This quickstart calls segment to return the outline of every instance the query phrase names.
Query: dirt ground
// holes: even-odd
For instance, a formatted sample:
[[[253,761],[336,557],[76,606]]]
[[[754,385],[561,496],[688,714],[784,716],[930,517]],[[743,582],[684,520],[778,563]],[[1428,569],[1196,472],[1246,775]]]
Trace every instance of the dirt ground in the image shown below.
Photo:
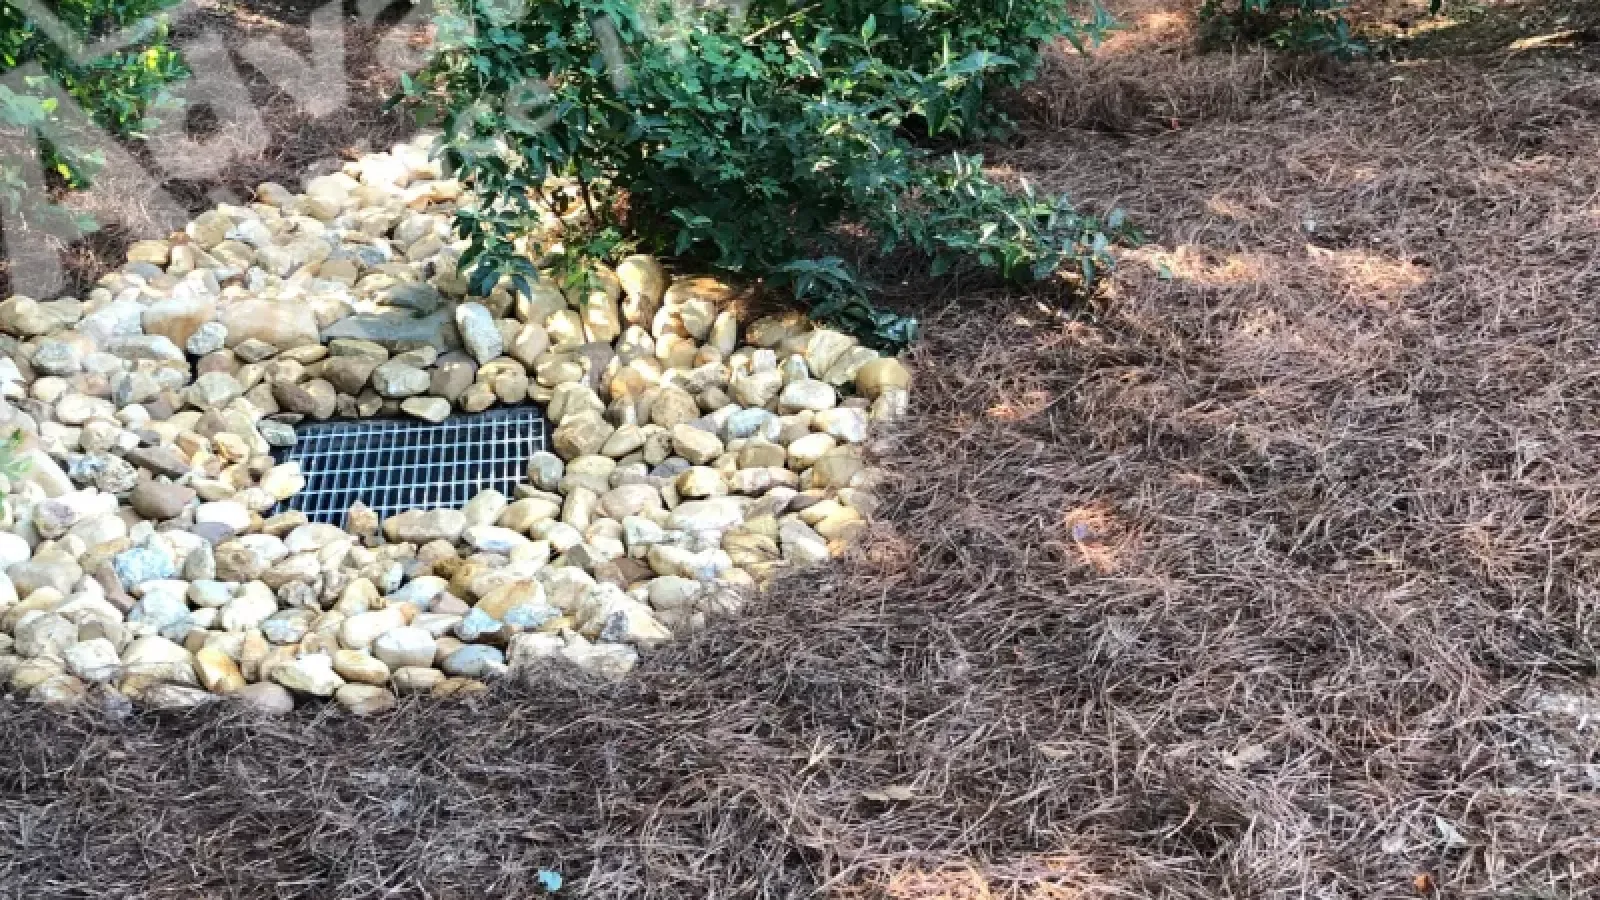
[[[119,719],[0,705],[0,895],[35,898],[534,897],[539,869],[563,873],[562,896],[597,898],[865,897],[870,898],[1576,898],[1600,895],[1600,58],[1585,40],[1521,50],[1473,37],[1470,53],[1331,67],[1284,64],[1253,54],[1192,55],[1186,16],[1157,1],[1118,7],[1131,28],[1089,61],[1063,55],[1018,104],[1024,138],[989,153],[998,170],[1070,192],[1087,206],[1121,205],[1150,233],[1093,305],[1065,306],[1053,291],[1003,295],[954,282],[904,292],[929,317],[915,362],[914,417],[875,449],[888,475],[877,525],[855,556],[820,575],[781,583],[742,617],[653,656],[627,684],[608,688],[550,673],[467,704],[417,703],[371,722],[313,713],[260,722],[226,711]]]

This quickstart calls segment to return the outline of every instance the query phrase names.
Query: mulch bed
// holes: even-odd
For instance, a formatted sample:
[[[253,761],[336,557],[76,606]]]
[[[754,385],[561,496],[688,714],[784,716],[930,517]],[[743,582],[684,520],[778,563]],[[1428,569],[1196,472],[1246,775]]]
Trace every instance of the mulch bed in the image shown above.
[[[1600,353],[1600,208],[1600,77],[1584,54],[1276,78],[1233,97],[1215,118],[1196,100],[1175,130],[1130,99],[1121,131],[1038,128],[996,161],[1094,203],[1120,202],[1154,232],[1092,308],[1067,309],[1050,297],[969,295],[937,308],[915,353],[914,417],[877,449],[888,476],[878,526],[853,557],[818,576],[787,579],[739,618],[652,656],[620,687],[581,683],[555,672],[465,703],[418,703],[372,721],[325,715],[262,721],[221,709],[178,718],[63,715],[9,703],[0,714],[0,895],[42,897],[529,897],[541,868],[562,872],[572,897],[765,897],[1580,897],[1600,892],[1600,618]],[[1170,54],[1119,64],[1144,98],[1164,95]],[[1055,77],[1088,75],[1067,61]]]

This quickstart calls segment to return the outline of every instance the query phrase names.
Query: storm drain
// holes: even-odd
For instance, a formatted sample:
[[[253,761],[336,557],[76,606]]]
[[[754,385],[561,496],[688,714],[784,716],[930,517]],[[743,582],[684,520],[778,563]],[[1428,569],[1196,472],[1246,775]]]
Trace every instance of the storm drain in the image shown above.
[[[439,424],[410,420],[373,419],[307,423],[297,426],[297,444],[277,452],[280,462],[299,461],[307,487],[275,511],[299,510],[311,521],[342,526],[347,509],[358,499],[383,517],[410,509],[459,508],[481,490],[494,487],[510,497],[516,485],[525,480],[529,457],[547,448],[546,421],[538,407],[520,405],[479,414],[454,416]]]

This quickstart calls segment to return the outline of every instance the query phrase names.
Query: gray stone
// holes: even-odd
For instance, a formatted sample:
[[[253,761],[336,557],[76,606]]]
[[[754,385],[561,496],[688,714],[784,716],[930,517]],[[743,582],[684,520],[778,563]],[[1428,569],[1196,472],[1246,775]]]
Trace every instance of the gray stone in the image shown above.
[[[113,560],[113,569],[124,589],[130,590],[147,581],[172,579],[178,574],[176,563],[170,554],[162,548],[150,545],[132,548],[116,555]]]
[[[443,301],[442,295],[433,285],[423,282],[397,284],[379,296],[380,301],[390,306],[411,310],[419,314],[426,315],[434,313],[440,309]]]
[[[286,645],[299,643],[309,631],[316,614],[312,609],[295,608],[278,611],[261,622],[260,629],[267,640],[275,644]]]
[[[443,350],[456,349],[461,346],[455,327],[448,314],[442,311],[417,319],[403,311],[398,310],[383,313],[354,315],[333,324],[322,332],[324,342],[339,339],[359,339],[377,344],[391,351],[404,346],[433,346]]]
[[[196,497],[195,490],[183,485],[145,480],[138,483],[130,494],[130,502],[136,512],[144,518],[159,521],[177,517]]]
[[[283,715],[293,711],[294,705],[293,696],[281,685],[270,682],[260,682],[246,685],[228,696],[234,701],[241,703],[258,713],[268,715]]]
[[[198,327],[189,337],[185,343],[184,348],[186,352],[197,357],[202,356],[222,350],[226,346],[227,332],[226,326],[218,322],[206,322]]]
[[[282,448],[294,446],[297,440],[297,435],[294,427],[285,423],[269,419],[263,419],[257,423],[257,429],[261,436],[270,446]]]
[[[146,624],[158,630],[164,630],[172,626],[186,623],[191,615],[183,593],[172,591],[152,591],[136,602],[128,614],[128,622],[136,624]]]
[[[485,645],[468,645],[453,652],[442,661],[440,667],[445,673],[459,677],[480,678],[496,673],[505,663],[504,653],[498,648]]]
[[[137,448],[126,453],[124,459],[133,466],[148,470],[155,474],[173,478],[180,478],[189,474],[190,470],[189,463],[175,447],[164,444],[152,447]]]
[[[94,683],[109,681],[120,673],[121,663],[114,644],[106,638],[95,638],[72,645],[61,654],[67,670],[71,674],[87,682]]]
[[[258,579],[275,563],[287,555],[287,551],[280,539],[266,535],[246,535],[220,544],[215,551],[218,576],[224,580],[244,582]]]
[[[402,399],[426,393],[432,381],[425,371],[397,361],[390,361],[376,368],[372,377],[372,384],[377,393],[385,398]]]
[[[179,347],[166,337],[157,335],[130,335],[111,338],[104,347],[105,351],[121,358],[132,361],[142,360],[180,362],[185,360],[183,352]]]
[[[7,569],[7,573],[18,595],[25,598],[41,588],[50,587],[64,595],[70,593],[73,586],[83,574],[82,569],[73,558],[59,551],[42,553],[30,560],[14,564]]]
[[[505,624],[493,618],[481,609],[472,609],[456,626],[456,633],[463,641],[474,642],[498,637],[505,628]]]
[[[72,375],[82,370],[83,364],[83,353],[76,344],[56,339],[47,339],[40,342],[31,360],[34,370],[40,374],[56,376]]]
[[[323,362],[323,377],[340,392],[351,395],[359,394],[369,383],[374,370],[381,364],[383,360],[359,356],[334,356]]]
[[[383,527],[386,534],[391,540],[412,543],[422,544],[437,540],[441,540],[453,543],[459,540],[466,526],[466,518],[460,511],[444,509],[430,510],[409,510],[391,517],[385,521]]]
[[[436,424],[444,421],[449,417],[451,406],[449,401],[439,397],[419,396],[409,398],[403,401],[401,405],[402,411],[419,419]]]
[[[103,492],[116,494],[129,492],[138,481],[137,472],[125,459],[106,453],[90,453],[74,459],[68,469],[69,477],[79,484],[90,484]]]
[[[320,654],[313,654],[298,658],[272,669],[271,676],[273,681],[293,692],[318,697],[330,697],[346,683],[333,669],[331,657]]]
[[[35,614],[29,613],[14,629],[15,642],[14,647],[16,653],[24,658],[57,657],[78,641],[78,626],[64,617],[54,613]]]
[[[437,643],[433,635],[421,628],[409,626],[389,630],[375,639],[371,647],[373,655],[393,669],[431,666],[435,657]]]
[[[185,393],[185,397],[191,405],[202,410],[221,409],[244,393],[243,388],[235,377],[223,372],[209,372],[199,376]]]
[[[502,355],[504,350],[503,339],[493,317],[481,303],[461,303],[456,309],[455,318],[459,335],[468,352],[482,365]]]

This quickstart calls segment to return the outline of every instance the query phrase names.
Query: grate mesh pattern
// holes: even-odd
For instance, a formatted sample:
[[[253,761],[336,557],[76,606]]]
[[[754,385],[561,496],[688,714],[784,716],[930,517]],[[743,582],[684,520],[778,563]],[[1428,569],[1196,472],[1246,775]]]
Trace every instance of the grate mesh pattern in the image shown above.
[[[407,509],[459,508],[482,489],[495,488],[509,495],[525,479],[528,458],[546,448],[546,421],[538,407],[520,405],[475,415],[453,416],[442,423],[383,419],[310,423],[297,427],[297,444],[279,451],[279,461],[298,461],[307,482],[306,488],[274,511],[303,511],[311,521],[342,526],[347,507],[359,499],[384,518]]]

